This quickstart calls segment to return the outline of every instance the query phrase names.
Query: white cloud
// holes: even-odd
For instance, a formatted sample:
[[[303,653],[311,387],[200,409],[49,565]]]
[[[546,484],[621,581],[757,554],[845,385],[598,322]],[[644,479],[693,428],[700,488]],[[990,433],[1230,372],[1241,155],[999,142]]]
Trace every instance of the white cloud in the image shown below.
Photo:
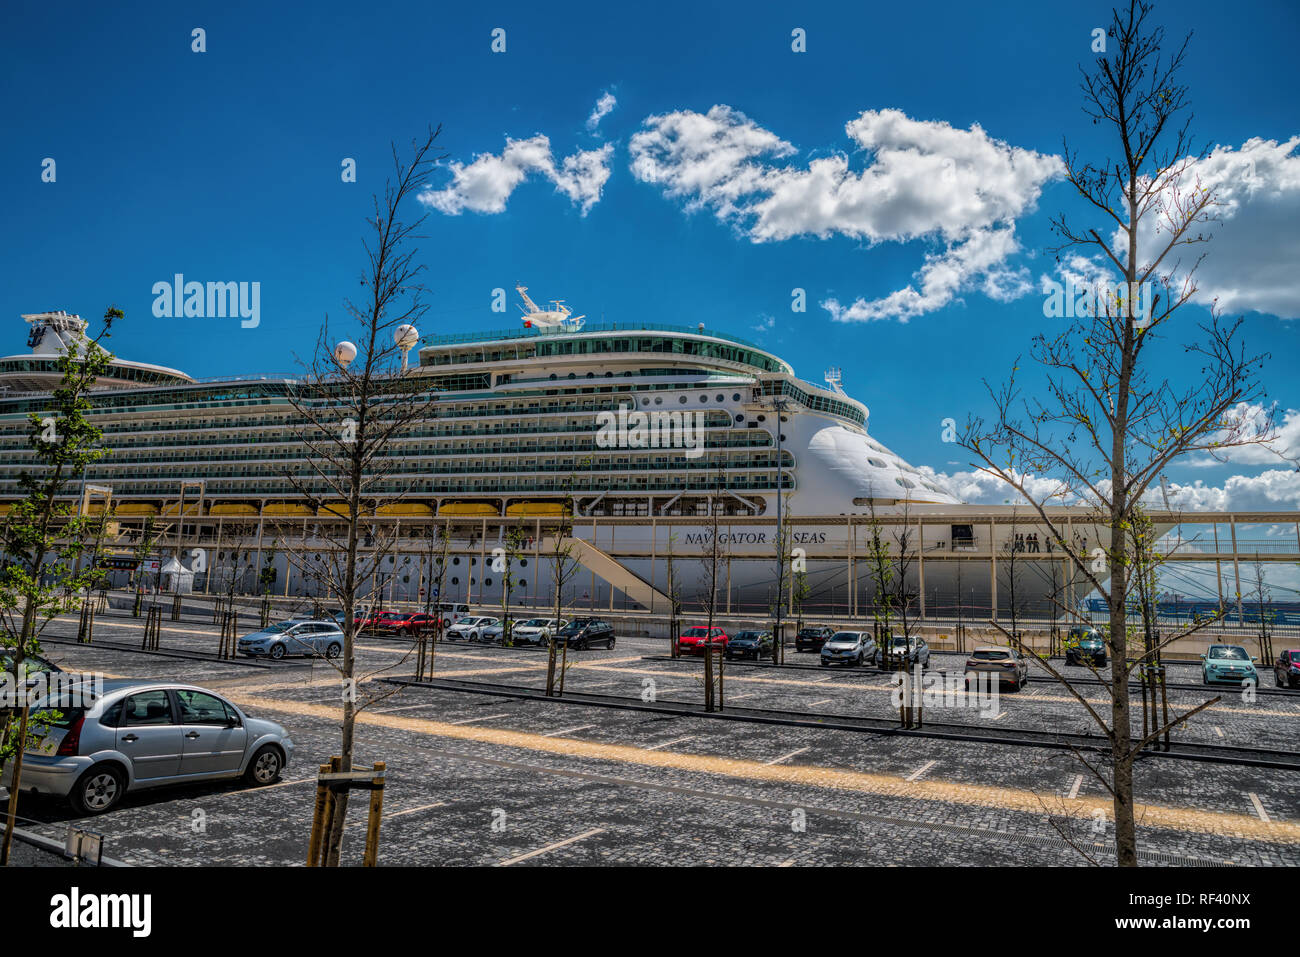
[[[1206,256],[1194,274],[1199,287],[1195,301],[1209,306],[1217,297],[1220,308],[1228,312],[1260,311],[1284,318],[1300,318],[1300,273],[1294,266],[1300,259],[1300,176],[1300,135],[1282,142],[1252,137],[1237,150],[1222,145],[1202,160],[1191,163],[1174,189],[1182,195],[1202,187],[1211,190],[1222,205],[1213,210],[1222,222],[1200,230],[1213,237],[1209,243],[1180,248],[1183,268],[1188,268],[1202,252]],[[1168,240],[1168,231],[1158,214],[1148,214],[1139,237],[1140,249],[1156,251]]]
[[[777,164],[797,153],[795,147],[728,106],[718,104],[705,114],[683,111],[648,117],[630,144],[634,177],[660,187],[668,197],[683,199],[689,212],[709,208],[720,221],[730,222],[753,242],[778,241],[800,236],[844,236],[872,243],[936,239],[946,244],[942,253],[928,255],[919,273],[920,290],[910,286],[875,301],[859,299],[846,308],[834,299],[821,303],[837,320],[904,319],[946,306],[964,288],[977,288],[1002,301],[1030,291],[1028,271],[1005,268],[1006,258],[1018,251],[1014,221],[1032,209],[1045,184],[1063,173],[1059,158],[1014,147],[990,137],[977,125],[963,131],[943,122],[914,120],[897,110],[867,111],[845,125],[846,134],[871,160],[861,173],[851,172],[846,154],[811,159],[806,166]]]
[[[1288,510],[1300,508],[1300,472],[1293,469],[1270,469],[1255,475],[1233,475],[1217,486],[1198,481],[1188,484],[1169,483],[1169,504],[1173,509],[1198,510],[1244,511]],[[1007,484],[995,476],[979,471],[937,472],[923,465],[919,471],[945,486],[964,503],[982,505],[1021,504],[1025,501]],[[1029,475],[1024,482],[1036,500],[1045,501],[1063,488],[1060,482],[1046,477]],[[1148,490],[1144,500],[1149,507],[1163,508],[1165,498],[1159,486]],[[1080,504],[1078,498],[1058,499],[1048,504]],[[1108,483],[1100,483],[1103,494],[1108,488]]]
[[[960,470],[952,473],[937,472],[929,466],[919,466],[919,472],[934,480],[966,504],[1028,504],[1009,484],[996,476],[979,470],[969,471]],[[1013,470],[1013,474],[1018,480],[1022,479],[1030,493],[1037,501],[1044,501],[1060,493],[1066,486],[1054,479],[1031,475],[1025,476]],[[1054,504],[1066,504],[1058,499]]]
[[[1200,467],[1215,467],[1227,462],[1238,464],[1281,465],[1287,460],[1294,461],[1300,460],[1300,410],[1290,409],[1280,412],[1275,404],[1267,407],[1260,403],[1250,404],[1244,402],[1239,404],[1226,417],[1243,426],[1245,435],[1269,440],[1256,444],[1224,449],[1216,453],[1217,458],[1209,455],[1191,460],[1185,464]],[[1226,437],[1226,432],[1220,432],[1214,437],[1221,441]],[[1270,416],[1272,430],[1270,435]]]
[[[1171,483],[1169,493],[1171,507],[1192,510],[1208,509],[1230,511],[1269,510],[1287,510],[1300,508],[1300,473],[1293,469],[1270,469],[1253,476],[1241,475],[1230,476],[1221,486],[1209,486],[1200,481],[1185,485]],[[1148,497],[1153,505],[1163,504],[1157,488]]]
[[[774,316],[765,314],[760,319],[759,323],[751,327],[754,331],[761,332],[769,332],[775,328],[775,320]]]
[[[524,140],[509,139],[500,155],[479,153],[468,165],[453,161],[449,165],[452,181],[441,190],[427,189],[418,196],[421,202],[447,215],[458,215],[465,210],[492,214],[504,212],[509,196],[530,174],[539,174],[553,183],[557,191],[565,195],[586,214],[599,199],[610,174],[609,161],[613,149],[610,144],[591,151],[578,151],[564,158],[557,167],[548,137],[540,134]]]
[[[586,122],[586,128],[592,132],[596,130],[603,118],[613,111],[617,103],[616,96],[606,91],[598,100]]]

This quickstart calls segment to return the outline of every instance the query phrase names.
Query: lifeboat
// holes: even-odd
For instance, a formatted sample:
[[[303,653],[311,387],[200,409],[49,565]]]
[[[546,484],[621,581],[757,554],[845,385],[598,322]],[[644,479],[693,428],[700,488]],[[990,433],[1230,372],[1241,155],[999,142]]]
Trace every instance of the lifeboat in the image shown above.
[[[303,517],[310,517],[315,514],[309,506],[290,503],[271,503],[264,506],[261,514],[268,516],[284,517],[288,516]]]
[[[562,502],[519,502],[507,506],[506,512],[507,516],[540,516],[544,517],[567,516],[572,514],[571,510]]]
[[[398,517],[432,517],[435,511],[429,505],[409,503],[379,505],[376,511],[379,516]]]
[[[155,516],[159,514],[159,508],[155,505],[150,503],[129,502],[116,505],[114,509],[115,514],[120,517],[143,516]]]
[[[209,516],[226,516],[255,517],[259,514],[256,505],[244,503],[223,503],[212,505],[209,510]]]
[[[450,502],[441,505],[438,510],[438,515],[455,516],[495,517],[500,515],[498,507],[492,504],[483,502]]]

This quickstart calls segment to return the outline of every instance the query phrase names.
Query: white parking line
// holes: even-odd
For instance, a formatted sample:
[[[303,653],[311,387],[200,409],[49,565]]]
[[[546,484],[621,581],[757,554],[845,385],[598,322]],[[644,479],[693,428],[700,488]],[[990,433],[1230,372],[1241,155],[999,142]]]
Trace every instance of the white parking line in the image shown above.
[[[499,714],[471,718],[448,722],[453,725],[460,725],[506,717],[510,715],[503,713]]]
[[[1083,775],[1079,774],[1075,779],[1067,796],[1067,800],[1073,800],[1077,798],[1079,790],[1083,781]]]
[[[385,820],[419,812],[448,805],[446,801],[440,801],[425,805],[385,814],[383,815],[383,819]]]
[[[595,723],[545,733],[541,736],[547,737],[567,735],[578,731],[596,727]]]
[[[426,703],[422,704],[416,704],[381,710],[377,710],[371,713],[378,714],[386,714],[408,710],[435,706],[435,703]]]
[[[923,765],[911,774],[907,776],[905,780],[912,782],[917,780],[936,764],[938,760],[930,760]]]
[[[725,696],[728,701],[753,696],[757,692],[749,692],[747,693],[728,695]]]
[[[497,866],[508,866],[577,842],[603,832],[605,828],[594,828],[583,833],[518,856],[501,861]]]
[[[658,744],[644,748],[644,750],[652,751],[685,741],[690,740],[693,736],[688,735],[667,741],[662,742]]]
[[[1002,710],[995,716],[990,720],[1000,720],[1006,716],[1008,712],[1004,710]]]
[[[810,679],[815,683],[823,682],[833,680],[836,676],[832,674],[816,679]]]
[[[813,707],[833,701],[835,699],[822,699],[822,700],[810,703],[809,707]]]
[[[1219,738],[1226,737],[1221,727],[1217,726],[1213,726],[1213,729]]]
[[[773,765],[780,764],[796,756],[809,750],[809,747],[804,747],[765,762],[764,763],[768,765]]]
[[[447,802],[436,802],[431,804],[421,806],[383,814],[382,821],[386,821],[390,819],[439,807],[446,806]],[[353,829],[367,826],[368,822],[366,818],[356,818],[345,825],[345,830]]]
[[[1270,823],[1270,817],[1266,812],[1260,800],[1256,794],[1252,792],[1248,792],[1248,796],[1252,803],[1259,818],[1265,823]]]

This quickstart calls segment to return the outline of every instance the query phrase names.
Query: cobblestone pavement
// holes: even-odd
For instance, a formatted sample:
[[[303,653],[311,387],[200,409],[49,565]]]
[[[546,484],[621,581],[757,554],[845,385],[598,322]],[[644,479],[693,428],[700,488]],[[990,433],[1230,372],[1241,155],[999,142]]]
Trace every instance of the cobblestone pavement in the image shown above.
[[[368,707],[358,727],[357,764],[383,759],[389,767],[381,863],[534,866],[552,864],[1045,864],[1110,863],[1109,796],[1073,753],[1056,749],[730,721],[382,682],[413,671],[408,643],[366,637],[359,642],[359,672],[372,676],[361,695],[388,695]],[[92,825],[105,834],[105,854],[136,864],[299,864],[305,856],[317,765],[337,750],[340,683],[331,665],[304,659],[269,662],[215,660],[216,630],[207,622],[163,622],[160,654],[140,653],[140,621],[111,613],[98,621],[95,646],[70,643],[76,620],[55,623],[46,654],[67,668],[191,682],[226,693],[252,714],[278,720],[290,729],[299,749],[281,782],[263,789],[212,783],[137,793]],[[1136,773],[1144,864],[1300,865],[1300,772],[1154,759],[1140,761]],[[789,666],[728,665],[726,695],[731,706],[836,716],[890,715],[890,677],[870,669],[819,669],[814,655],[790,655]],[[566,688],[638,702],[651,686],[656,701],[699,704],[701,662],[661,660],[664,642],[621,638],[614,650],[571,652]],[[1300,693],[1271,691],[1267,685],[1249,700],[1236,688],[1173,690],[1169,702],[1174,714],[1221,694],[1223,699],[1193,719],[1183,738],[1215,744],[1296,749]],[[1089,729],[1080,705],[1048,675],[1039,672],[1024,692],[999,694],[994,708],[927,708],[927,721],[969,724],[982,731]],[[447,643],[436,646],[439,677],[535,690],[545,683],[545,653],[539,650]],[[24,798],[19,808],[28,828],[59,840],[74,815],[64,805]],[[344,857],[359,861],[365,811],[353,807]],[[1170,683],[1197,683],[1196,664],[1174,664]],[[961,669],[960,656],[936,656],[936,671]],[[1105,702],[1105,689],[1093,683],[1079,689],[1093,703]]]

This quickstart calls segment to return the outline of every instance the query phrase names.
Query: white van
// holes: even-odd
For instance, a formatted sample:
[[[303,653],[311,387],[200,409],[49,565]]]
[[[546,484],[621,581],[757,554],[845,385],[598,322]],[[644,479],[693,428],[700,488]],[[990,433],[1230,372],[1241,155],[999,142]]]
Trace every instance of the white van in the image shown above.
[[[470,610],[468,604],[452,603],[439,603],[438,610],[442,618],[442,626],[444,630],[452,626],[462,619],[470,615]]]

